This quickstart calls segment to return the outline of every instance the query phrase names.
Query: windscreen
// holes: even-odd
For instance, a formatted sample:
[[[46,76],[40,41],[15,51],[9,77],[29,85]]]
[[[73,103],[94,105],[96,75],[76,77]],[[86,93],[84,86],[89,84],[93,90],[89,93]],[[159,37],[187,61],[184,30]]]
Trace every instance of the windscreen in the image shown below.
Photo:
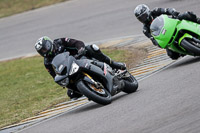
[[[164,21],[163,16],[160,16],[156,18],[152,23],[150,27],[151,34],[154,36],[156,36],[160,35],[161,31],[164,26]]]
[[[68,61],[69,55],[69,53],[67,52],[60,54],[55,57],[52,62],[52,67],[53,65],[54,70],[56,73],[57,74],[61,75],[66,74]]]

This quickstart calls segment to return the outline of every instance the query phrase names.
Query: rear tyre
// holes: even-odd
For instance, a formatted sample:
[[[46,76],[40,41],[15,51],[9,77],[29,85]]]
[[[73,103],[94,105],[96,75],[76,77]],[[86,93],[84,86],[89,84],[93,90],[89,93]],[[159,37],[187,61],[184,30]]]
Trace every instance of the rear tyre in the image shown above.
[[[77,87],[80,92],[85,95],[88,99],[92,100],[97,103],[104,105],[110,104],[112,102],[111,95],[105,88],[95,88],[95,86],[87,82],[83,81],[79,81],[77,84]]]
[[[180,45],[189,52],[193,55],[195,56],[199,56],[200,54],[200,44],[199,44],[195,42],[191,39],[184,39],[182,40]]]
[[[130,74],[130,76],[124,79],[125,86],[124,87],[123,92],[128,93],[132,93],[137,91],[138,87],[138,83],[134,76]]]

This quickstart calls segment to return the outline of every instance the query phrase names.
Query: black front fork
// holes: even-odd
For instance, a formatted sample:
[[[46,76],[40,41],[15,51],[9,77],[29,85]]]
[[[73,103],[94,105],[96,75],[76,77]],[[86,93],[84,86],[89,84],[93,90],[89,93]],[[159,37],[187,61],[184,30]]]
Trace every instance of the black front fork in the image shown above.
[[[194,37],[192,37],[192,40],[199,44],[199,46],[198,44],[199,48],[200,46],[199,47],[200,44],[200,40]]]

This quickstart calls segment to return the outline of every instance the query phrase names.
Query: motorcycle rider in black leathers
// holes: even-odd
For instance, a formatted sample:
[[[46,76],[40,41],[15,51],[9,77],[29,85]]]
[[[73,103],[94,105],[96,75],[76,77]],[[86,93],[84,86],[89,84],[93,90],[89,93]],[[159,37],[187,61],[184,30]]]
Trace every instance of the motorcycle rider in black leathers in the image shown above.
[[[198,23],[200,24],[200,18],[196,18],[198,17],[192,12],[190,12],[188,11],[182,14],[178,12],[173,8],[156,8],[151,11],[150,10],[148,6],[144,4],[140,4],[135,8],[134,13],[137,19],[144,24],[143,28],[143,32],[145,35],[146,36],[151,39],[152,43],[156,46],[158,46],[158,45],[157,41],[153,38],[150,32],[150,26],[153,20],[157,17],[163,14],[170,15],[174,18],[181,20],[183,20],[183,19]],[[174,60],[178,59],[181,55],[180,54],[168,49],[166,49],[167,53],[170,58]]]
[[[122,70],[126,69],[126,65],[124,63],[116,62],[112,60],[107,56],[101,52],[98,46],[94,44],[86,46],[85,45],[83,42],[75,39],[67,38],[61,38],[55,39],[53,42],[49,37],[45,36],[38,39],[35,45],[35,48],[40,55],[44,57],[44,64],[47,70],[53,78],[57,75],[56,74],[51,64],[52,61],[55,56],[59,54],[64,52],[68,52],[73,56],[76,58],[77,58],[84,55],[85,56],[89,58],[94,58],[98,60],[106,63],[110,65],[112,68],[117,69],[122,69]],[[76,88],[68,88],[68,93],[67,91],[68,96],[72,99],[76,99],[82,96],[83,95],[77,92],[79,91],[76,91]]]

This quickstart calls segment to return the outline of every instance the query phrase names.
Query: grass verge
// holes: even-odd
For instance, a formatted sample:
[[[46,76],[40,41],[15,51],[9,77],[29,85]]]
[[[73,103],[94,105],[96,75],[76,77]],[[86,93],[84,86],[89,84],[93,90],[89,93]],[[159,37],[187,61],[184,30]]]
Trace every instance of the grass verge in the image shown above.
[[[9,61],[0,62],[0,74],[1,72],[0,81],[0,109],[1,107],[0,114],[0,128],[12,124],[16,123],[23,119],[36,115],[40,112],[51,107],[55,104],[68,100],[69,98],[67,97],[66,90],[59,86],[54,82],[52,78],[45,69],[43,63],[43,58],[39,56],[35,56],[28,58],[22,58]],[[128,51],[124,49],[102,49],[102,51],[116,61],[125,62],[130,64],[129,59],[132,59],[133,56],[132,51]]]
[[[45,6],[50,5],[61,2],[68,1],[66,0],[0,0],[0,18],[12,15],[18,13],[20,13],[26,11],[31,10]]]

